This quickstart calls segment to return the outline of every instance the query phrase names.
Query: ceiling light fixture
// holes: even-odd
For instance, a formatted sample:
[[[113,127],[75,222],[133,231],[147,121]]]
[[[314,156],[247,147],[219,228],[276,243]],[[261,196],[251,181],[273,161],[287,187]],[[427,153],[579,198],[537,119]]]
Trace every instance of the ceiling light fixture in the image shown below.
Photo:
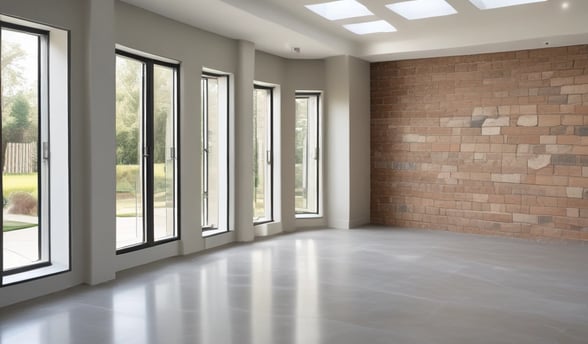
[[[401,16],[409,20],[428,18],[456,14],[457,12],[450,4],[443,0],[410,0],[386,5],[386,7]]]
[[[343,25],[346,29],[354,33],[359,35],[363,35],[373,33],[393,32],[397,31],[396,28],[384,20],[380,20],[376,21],[366,22],[360,23]]]
[[[482,10],[513,6],[528,4],[541,2],[545,2],[548,0],[468,0],[475,6]]]
[[[330,2],[309,5],[305,5],[306,8],[327,19],[332,21],[336,20],[373,15],[373,13],[366,7],[360,3],[354,0],[339,0]]]

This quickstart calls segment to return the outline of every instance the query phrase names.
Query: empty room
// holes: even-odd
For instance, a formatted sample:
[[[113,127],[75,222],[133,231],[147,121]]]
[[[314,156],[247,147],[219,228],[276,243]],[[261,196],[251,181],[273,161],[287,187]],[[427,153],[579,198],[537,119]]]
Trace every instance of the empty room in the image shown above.
[[[0,2],[1,187],[3,198],[0,267],[0,343],[154,343],[349,344],[421,343],[588,343],[588,7],[583,0],[4,0]]]

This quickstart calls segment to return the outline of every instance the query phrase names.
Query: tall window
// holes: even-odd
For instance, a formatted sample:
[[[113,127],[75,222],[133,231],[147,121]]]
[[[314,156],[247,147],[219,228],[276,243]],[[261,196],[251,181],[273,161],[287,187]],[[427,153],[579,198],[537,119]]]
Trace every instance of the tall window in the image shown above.
[[[319,157],[320,139],[320,94],[316,93],[297,93],[296,98],[295,157],[295,200],[296,214],[319,214],[319,183],[320,161]]]
[[[155,60],[121,51],[117,51],[116,62],[116,212],[116,244],[120,254],[125,252],[173,240],[178,239],[177,210],[177,129],[178,65]]]
[[[208,235],[228,231],[229,197],[228,134],[228,110],[229,106],[228,97],[228,75],[203,74],[201,81],[201,223],[204,235]]]
[[[254,91],[253,132],[254,145],[253,184],[253,219],[255,224],[259,224],[273,221],[273,133],[272,129],[273,105],[273,88],[263,86],[255,85]]]
[[[2,229],[0,240],[2,251],[0,258],[2,285],[64,271],[69,269],[69,209],[68,102],[67,87],[68,83],[67,64],[67,32],[15,19],[12,23],[0,21],[0,58],[1,74],[0,79],[1,139],[0,164],[2,171],[0,182],[3,198],[3,210],[0,214]],[[50,36],[55,42],[49,44]],[[52,80],[48,79],[51,70]]]

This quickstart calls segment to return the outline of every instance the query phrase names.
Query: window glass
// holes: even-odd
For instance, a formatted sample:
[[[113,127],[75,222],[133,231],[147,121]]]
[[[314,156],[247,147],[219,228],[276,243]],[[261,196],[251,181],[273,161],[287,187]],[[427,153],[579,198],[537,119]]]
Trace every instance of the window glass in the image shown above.
[[[212,234],[229,230],[228,224],[229,204],[228,206],[229,190],[228,135],[228,76],[222,75],[204,74],[201,79],[201,223],[204,235]]]
[[[177,109],[177,65],[170,64],[119,51],[116,58],[116,162],[116,219],[117,249],[127,251],[142,248],[159,242],[176,239],[178,235],[176,198],[177,178],[176,164],[177,160],[176,133]]]
[[[116,191],[116,208],[117,248],[139,244],[145,242],[145,237],[143,221],[143,187],[144,183],[143,172],[142,146],[143,116],[144,109],[143,98],[143,83],[145,66],[142,62],[122,56],[117,56],[116,61]]]
[[[154,154],[153,160],[154,164],[154,185],[153,189],[154,209],[154,218],[155,240],[160,240],[175,237],[175,231],[175,125],[174,121],[175,115],[175,72],[173,68],[155,65],[154,70],[154,115],[153,132]]]
[[[295,205],[297,214],[319,214],[319,168],[320,164],[319,149],[319,140],[320,136],[319,127],[319,94],[298,94],[296,98],[296,116],[295,139]]]
[[[272,189],[273,179],[272,172],[273,158],[272,135],[272,121],[273,89],[257,86],[254,88],[253,135],[254,140],[253,175],[253,217],[254,223],[268,222],[273,220],[272,207]]]
[[[47,241],[43,239],[45,229],[40,218],[46,204],[41,204],[42,192],[46,191],[41,184],[41,174],[46,173],[39,155],[41,146],[40,139],[40,115],[40,48],[41,38],[39,34],[16,30],[2,28],[1,37],[1,60],[2,142],[1,160],[2,172],[3,216],[2,226],[3,230],[3,271],[26,267],[47,260]]]

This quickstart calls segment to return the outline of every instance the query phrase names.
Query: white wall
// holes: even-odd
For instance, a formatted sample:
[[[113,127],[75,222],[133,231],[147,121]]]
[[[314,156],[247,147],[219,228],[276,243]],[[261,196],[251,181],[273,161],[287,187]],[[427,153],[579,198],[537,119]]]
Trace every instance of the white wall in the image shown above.
[[[36,0],[1,0],[0,14],[11,15],[68,29],[71,33],[71,185],[72,271],[62,274],[0,289],[0,307],[65,289],[82,283],[97,284],[114,278],[118,271],[173,256],[192,253],[235,241],[250,241],[254,239],[252,219],[252,93],[254,80],[280,85],[279,151],[278,192],[279,221],[267,233],[292,231],[297,228],[323,226],[348,227],[369,218],[369,179],[369,88],[367,63],[347,57],[337,57],[324,60],[289,60],[256,51],[254,43],[233,40],[189,26],[114,0],[53,0],[50,4]],[[181,240],[136,252],[120,255],[115,255],[115,187],[114,50],[115,44],[180,61],[180,118]],[[234,88],[234,139],[232,150],[235,162],[232,233],[202,239],[200,224],[200,137],[194,133],[200,133],[200,75],[204,67],[231,74]],[[324,91],[325,108],[324,123],[326,151],[324,217],[317,219],[296,219],[294,213],[294,154],[295,90],[311,90]]]

